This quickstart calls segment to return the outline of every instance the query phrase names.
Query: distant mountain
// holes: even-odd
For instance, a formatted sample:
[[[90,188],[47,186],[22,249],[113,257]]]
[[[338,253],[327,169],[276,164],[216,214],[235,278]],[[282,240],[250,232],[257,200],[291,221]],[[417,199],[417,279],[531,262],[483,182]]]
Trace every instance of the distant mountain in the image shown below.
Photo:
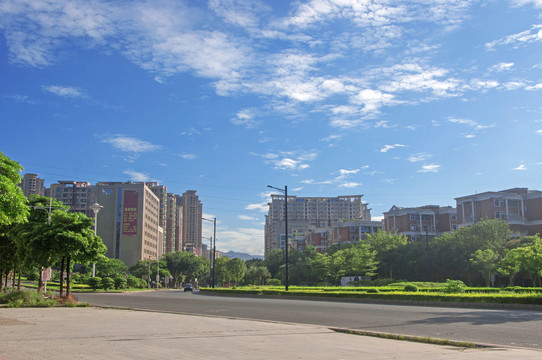
[[[252,255],[247,253],[243,253],[231,251],[227,251],[229,252],[224,252],[221,254],[229,258],[239,258],[244,261],[256,258],[259,259],[264,259],[264,256],[260,255]]]

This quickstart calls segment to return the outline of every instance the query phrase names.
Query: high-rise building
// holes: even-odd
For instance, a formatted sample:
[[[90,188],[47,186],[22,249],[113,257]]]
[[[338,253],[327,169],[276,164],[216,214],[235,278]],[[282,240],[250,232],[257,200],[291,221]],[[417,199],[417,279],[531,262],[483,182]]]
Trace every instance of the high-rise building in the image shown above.
[[[363,203],[361,199],[363,195],[355,195],[351,196],[323,197],[306,197],[288,196],[288,237],[291,238],[294,232],[308,234],[310,230],[335,227],[340,221],[349,220],[371,220],[371,215],[366,203]],[[285,223],[285,195],[271,195],[271,201],[269,204],[269,211],[266,217],[265,230],[265,258],[272,251],[276,249],[284,249],[286,244]]]
[[[167,187],[164,185],[160,185],[155,182],[148,182],[147,185],[155,195],[160,199],[159,225],[162,229],[162,235],[164,238],[162,242],[162,246],[161,253],[163,254],[167,253],[167,243],[165,237],[167,233],[166,229],[167,225]]]
[[[108,250],[106,256],[124,261],[127,266],[132,266],[140,260],[150,259],[155,260],[162,252],[160,228],[160,200],[145,183],[115,182],[99,182],[96,186],[96,194],[97,202],[104,207],[99,211],[97,221],[97,230]]]
[[[485,219],[500,219],[506,221],[510,226],[511,230],[522,235],[534,235],[538,233],[542,233],[542,191],[532,190],[525,188],[514,188],[495,192],[485,192],[456,198],[457,209],[458,227],[463,227],[468,226]]]
[[[96,202],[95,186],[90,184],[89,182],[69,180],[71,181],[58,181],[58,183],[50,185],[52,186],[46,191],[51,197],[61,202],[65,205],[70,207],[69,212],[80,212],[90,217],[94,216],[93,211],[88,207]]]
[[[178,200],[177,204],[182,207],[182,220],[181,224],[182,228],[182,245],[183,251],[188,251],[200,256],[202,255],[202,246],[201,248],[202,240],[201,238],[202,234],[202,205],[197,195],[195,190],[187,190]]]
[[[181,225],[182,217],[182,213],[179,208],[177,204],[177,197],[179,196],[169,193],[167,195],[167,208],[166,229],[166,233],[165,237],[166,239],[166,253],[181,251],[181,241],[182,229]]]
[[[22,190],[25,197],[29,197],[29,196],[34,194],[43,196],[45,193],[44,183],[44,179],[40,179],[37,174],[29,173],[25,173],[22,180],[19,185]]]
[[[457,213],[456,209],[450,206],[443,207],[436,205],[429,205],[418,207],[410,207],[406,208],[398,207],[394,205],[389,211],[384,213],[384,229],[389,232],[397,232],[407,236],[409,241],[417,241],[428,238],[433,238],[446,232],[450,232],[457,229]]]

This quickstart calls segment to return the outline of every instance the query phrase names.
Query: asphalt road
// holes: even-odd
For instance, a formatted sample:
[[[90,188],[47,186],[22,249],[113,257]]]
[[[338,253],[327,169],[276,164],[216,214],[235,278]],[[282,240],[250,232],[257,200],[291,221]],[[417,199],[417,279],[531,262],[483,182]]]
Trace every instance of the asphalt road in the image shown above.
[[[101,306],[112,306],[200,315],[216,316],[317,325],[412,335],[498,345],[542,349],[542,312],[523,310],[492,310],[390,305],[385,305],[284,299],[276,298],[232,297],[197,295],[174,290],[118,294],[88,293],[75,295],[82,301]]]

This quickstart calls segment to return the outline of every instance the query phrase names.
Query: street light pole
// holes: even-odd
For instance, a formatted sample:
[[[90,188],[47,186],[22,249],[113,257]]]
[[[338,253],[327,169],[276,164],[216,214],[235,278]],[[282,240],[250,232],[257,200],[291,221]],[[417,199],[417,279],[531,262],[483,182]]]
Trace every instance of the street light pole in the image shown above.
[[[103,207],[104,206],[97,204],[99,203],[95,203],[88,207],[94,212],[94,235],[97,236],[97,217],[98,213]],[[92,269],[92,277],[95,277],[95,262],[93,262]]]
[[[201,219],[203,220],[213,222],[213,242],[212,251],[211,270],[211,280],[212,282],[211,287],[214,288],[215,286],[215,270],[214,266],[215,264],[216,244],[216,218],[215,216],[213,220],[204,218]]]
[[[289,281],[289,275],[288,277],[289,272],[288,249],[289,246],[288,241],[288,205],[287,200],[288,198],[287,187],[285,184],[284,189],[277,188],[269,185],[267,185],[267,187],[283,192],[284,192],[285,196],[285,291],[288,291]]]

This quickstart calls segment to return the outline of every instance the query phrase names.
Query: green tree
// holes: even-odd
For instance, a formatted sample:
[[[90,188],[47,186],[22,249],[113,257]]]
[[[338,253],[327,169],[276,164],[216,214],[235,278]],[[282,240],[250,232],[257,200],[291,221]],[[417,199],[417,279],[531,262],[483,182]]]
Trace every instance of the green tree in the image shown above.
[[[226,283],[230,283],[231,279],[231,275],[229,272],[229,268],[228,264],[230,261],[230,259],[226,257],[220,257],[215,260],[214,268],[215,274],[215,279],[217,283],[222,284]]]
[[[29,210],[27,206],[27,201],[18,185],[21,181],[21,175],[18,173],[24,169],[16,162],[10,159],[1,152],[0,153],[0,225],[9,225],[15,223],[24,223],[26,220],[29,213]]]
[[[486,286],[489,287],[491,283],[491,277],[495,272],[497,268],[499,257],[493,250],[489,249],[483,250],[478,250],[471,254],[470,262],[473,264],[474,268],[478,270],[484,277]]]
[[[373,250],[372,250],[369,244],[360,242],[351,248],[340,250],[335,253],[331,256],[331,265],[333,274],[335,278],[335,283],[338,284],[342,276],[357,276],[355,275],[371,276],[376,275],[375,271],[377,268],[378,263],[375,258],[377,253]]]
[[[32,195],[28,201],[30,210],[26,223],[13,224],[8,236],[12,236],[16,243],[16,248],[17,256],[20,268],[28,270],[37,268],[40,275],[37,292],[41,292],[43,285],[41,274],[41,269],[50,267],[60,260],[54,244],[54,238],[45,235],[51,226],[50,221],[49,211],[65,211],[68,209],[62,203],[56,200],[42,196]]]
[[[100,260],[96,262],[96,275],[102,277],[102,278],[107,277],[115,278],[116,277],[124,277],[128,270],[128,268],[122,260],[118,259],[109,258],[104,256]]]
[[[168,270],[173,278],[174,286],[178,287],[180,283],[187,282],[203,278],[207,275],[209,267],[208,261],[190,252],[174,252],[166,254],[165,259]]]
[[[249,268],[248,267],[246,274],[246,279],[248,284],[255,285],[264,285],[266,280],[267,279],[271,277],[271,275],[268,269],[264,266],[253,266]]]
[[[227,262],[227,270],[230,276],[230,280],[235,284],[233,285],[238,285],[243,279],[246,273],[246,267],[245,263],[242,259],[236,258],[234,258]]]
[[[389,276],[391,278],[393,273],[394,267],[396,263],[396,259],[399,254],[407,244],[407,237],[404,235],[396,233],[391,233],[384,231],[379,231],[375,233],[368,234],[366,239],[361,241],[366,241],[376,253],[376,259],[379,263],[379,267],[378,271],[381,277],[385,277]]]
[[[497,268],[497,272],[500,274],[505,275],[509,277],[509,286],[513,286],[515,277],[517,273],[519,273],[522,269],[521,257],[517,249],[512,249],[507,251],[506,251],[505,255],[498,264]]]
[[[264,261],[264,265],[267,267],[271,274],[272,278],[281,279],[281,273],[280,268],[285,264],[284,255],[284,250],[277,249],[270,252],[267,257]]]

